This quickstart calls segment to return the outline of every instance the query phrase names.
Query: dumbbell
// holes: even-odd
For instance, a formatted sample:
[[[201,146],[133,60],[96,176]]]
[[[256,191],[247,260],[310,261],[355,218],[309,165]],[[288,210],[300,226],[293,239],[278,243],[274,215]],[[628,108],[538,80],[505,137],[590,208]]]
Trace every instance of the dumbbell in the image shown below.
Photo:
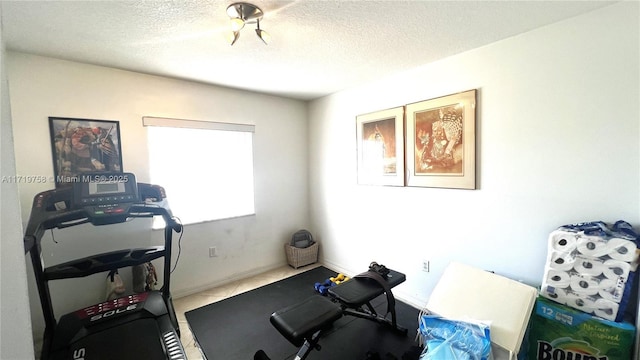
[[[329,288],[336,285],[336,284],[329,279],[328,279],[323,283],[316,282],[314,285],[315,290],[319,292],[320,294],[325,295],[327,294]]]

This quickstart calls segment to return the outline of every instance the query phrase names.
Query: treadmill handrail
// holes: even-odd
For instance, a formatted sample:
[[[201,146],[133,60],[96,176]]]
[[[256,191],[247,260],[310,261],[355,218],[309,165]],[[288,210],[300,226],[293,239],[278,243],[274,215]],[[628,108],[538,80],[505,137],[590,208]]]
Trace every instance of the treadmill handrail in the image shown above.
[[[121,268],[143,264],[161,257],[165,256],[165,246],[152,246],[150,247],[118,250],[97,254],[55,265],[45,268],[43,272],[45,280],[55,280],[84,277],[89,275]]]
[[[85,208],[62,211],[41,211],[38,213],[48,215],[41,219],[35,219],[31,215],[24,238],[25,253],[29,252],[33,247],[39,244],[45,231],[54,228],[61,228],[78,225],[88,222],[93,222],[92,218]],[[164,219],[166,226],[177,232],[181,231],[182,225],[177,222],[171,214],[169,210],[164,207],[155,204],[139,203],[133,203],[128,207],[127,212],[117,215],[125,220],[121,221],[122,222],[129,218],[136,218],[160,216]],[[78,221],[75,223],[71,222]]]

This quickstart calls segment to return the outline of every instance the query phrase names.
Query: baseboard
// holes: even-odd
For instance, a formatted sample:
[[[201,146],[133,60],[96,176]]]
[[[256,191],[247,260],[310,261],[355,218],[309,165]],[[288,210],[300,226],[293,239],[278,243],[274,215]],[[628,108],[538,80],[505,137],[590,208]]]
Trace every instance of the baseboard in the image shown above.
[[[395,298],[419,310],[423,310],[424,309],[426,305],[426,301],[423,300],[402,292],[400,291],[395,291],[394,294]]]
[[[221,280],[189,288],[178,290],[180,291],[172,291],[172,297],[175,299],[195,294],[213,288],[222,286],[236,281],[241,280],[273,270],[284,266],[288,266],[286,262],[281,263],[277,263],[252,269],[248,271],[239,273]]]
[[[323,266],[329,269],[338,273],[342,273],[348,276],[352,277],[352,276],[357,274],[357,273],[350,270],[342,267],[332,262],[321,259],[322,260],[321,262],[322,266]]]

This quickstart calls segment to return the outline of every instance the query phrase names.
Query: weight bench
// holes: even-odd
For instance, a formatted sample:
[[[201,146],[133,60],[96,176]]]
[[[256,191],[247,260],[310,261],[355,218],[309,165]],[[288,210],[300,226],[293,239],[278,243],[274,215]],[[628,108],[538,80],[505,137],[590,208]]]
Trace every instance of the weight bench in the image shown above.
[[[357,275],[350,280],[330,288],[328,292],[329,296],[325,297],[318,294],[308,298],[301,302],[281,309],[273,313],[270,318],[271,324],[290,342],[295,346],[300,348],[294,360],[304,360],[313,349],[320,350],[318,343],[323,332],[331,328],[334,322],[344,315],[349,315],[374,321],[404,335],[408,334],[407,329],[400,327],[396,322],[395,301],[391,289],[406,280],[405,275],[393,270],[389,270],[389,274],[384,277],[375,272],[370,271]],[[377,313],[370,302],[376,298],[386,292],[387,302],[387,314],[391,313],[391,320]],[[259,350],[254,356],[254,360],[266,360],[270,359],[263,350]]]

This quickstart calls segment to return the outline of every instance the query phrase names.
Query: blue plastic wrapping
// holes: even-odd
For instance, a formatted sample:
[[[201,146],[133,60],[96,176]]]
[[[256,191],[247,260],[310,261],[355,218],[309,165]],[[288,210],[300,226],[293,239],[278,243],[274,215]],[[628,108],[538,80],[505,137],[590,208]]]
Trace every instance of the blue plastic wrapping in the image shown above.
[[[489,359],[491,352],[490,325],[477,321],[465,321],[449,319],[434,315],[421,315],[419,319],[419,332],[426,347],[420,357],[420,360],[485,360]]]

